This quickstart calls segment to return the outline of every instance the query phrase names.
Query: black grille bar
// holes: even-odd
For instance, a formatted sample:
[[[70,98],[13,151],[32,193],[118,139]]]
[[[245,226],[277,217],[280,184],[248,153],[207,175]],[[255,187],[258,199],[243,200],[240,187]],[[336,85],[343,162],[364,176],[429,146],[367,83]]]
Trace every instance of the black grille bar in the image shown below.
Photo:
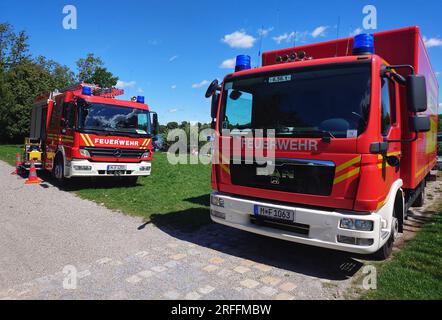
[[[291,232],[302,235],[308,236],[309,234],[310,226],[308,225],[283,221],[268,219],[251,215],[250,218],[251,223],[256,224],[254,225],[269,227],[277,229],[279,229]]]

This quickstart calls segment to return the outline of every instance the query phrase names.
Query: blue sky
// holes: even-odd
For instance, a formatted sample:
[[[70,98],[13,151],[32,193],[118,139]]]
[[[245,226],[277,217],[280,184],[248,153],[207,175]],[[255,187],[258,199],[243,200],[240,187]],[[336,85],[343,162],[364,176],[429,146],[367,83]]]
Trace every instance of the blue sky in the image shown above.
[[[170,121],[209,121],[210,102],[203,97],[208,83],[215,78],[221,79],[231,71],[231,61],[237,54],[251,54],[254,65],[259,63],[258,54],[262,37],[262,51],[271,50],[292,45],[294,32],[298,34],[297,43],[313,43],[336,38],[338,17],[340,17],[340,36],[346,36],[358,29],[362,29],[363,7],[368,4],[376,5],[378,17],[378,31],[419,24],[428,44],[428,50],[435,70],[442,78],[442,23],[440,19],[442,4],[439,0],[426,1],[419,6],[416,1],[282,1],[233,1],[229,2],[197,1],[143,1],[139,0],[113,1],[74,0],[66,1],[30,1],[0,1],[0,21],[10,22],[17,30],[25,30],[30,36],[31,51],[35,56],[40,54],[69,66],[75,70],[75,60],[91,52],[101,57],[109,69],[121,79],[120,85],[126,90],[126,98],[135,95],[145,95],[150,108],[158,112],[162,123]],[[75,5],[78,11],[78,30],[65,30],[62,26],[64,5]]]

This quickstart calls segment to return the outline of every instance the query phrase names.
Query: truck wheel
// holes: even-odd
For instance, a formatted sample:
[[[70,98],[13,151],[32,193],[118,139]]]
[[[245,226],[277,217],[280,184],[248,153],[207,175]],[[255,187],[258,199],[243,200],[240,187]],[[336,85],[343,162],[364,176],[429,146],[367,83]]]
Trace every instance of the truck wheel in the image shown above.
[[[398,235],[399,231],[399,221],[396,217],[396,208],[395,210],[392,222],[392,228],[391,233],[389,238],[382,248],[378,250],[375,254],[375,257],[380,260],[385,260],[390,257],[391,254],[393,250],[394,243]]]
[[[412,206],[415,207],[422,207],[424,206],[425,198],[425,188],[419,195],[415,201]]]
[[[65,182],[64,171],[64,165],[63,158],[61,155],[57,155],[55,161],[54,166],[52,171],[52,175],[59,185],[63,186]]]

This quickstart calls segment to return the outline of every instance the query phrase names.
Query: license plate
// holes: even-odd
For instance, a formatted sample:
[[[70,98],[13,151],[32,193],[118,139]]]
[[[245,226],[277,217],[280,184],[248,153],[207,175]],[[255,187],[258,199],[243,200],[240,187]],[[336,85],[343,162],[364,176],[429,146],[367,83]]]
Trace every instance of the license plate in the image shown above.
[[[108,171],[126,171],[127,166],[121,165],[108,165],[107,170]]]
[[[254,208],[254,212],[255,216],[267,218],[277,220],[281,220],[285,221],[294,222],[295,220],[295,211],[268,207],[261,206],[255,205]]]

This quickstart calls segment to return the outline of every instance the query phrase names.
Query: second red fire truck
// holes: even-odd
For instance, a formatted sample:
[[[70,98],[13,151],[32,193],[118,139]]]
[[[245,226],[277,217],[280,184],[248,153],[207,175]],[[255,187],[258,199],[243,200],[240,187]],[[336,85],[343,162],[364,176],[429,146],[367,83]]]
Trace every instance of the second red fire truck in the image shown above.
[[[215,163],[212,168],[211,218],[216,222],[247,231],[294,242],[357,253],[375,253],[383,259],[389,256],[396,238],[403,228],[410,206],[422,206],[427,178],[436,162],[438,98],[438,85],[418,27],[402,29],[303,46],[264,53],[262,67],[251,69],[249,56],[238,56],[235,72],[226,76],[221,85],[215,80],[207,91],[206,97],[212,96],[212,115],[219,142],[215,149]],[[247,160],[247,153],[263,147],[274,152],[274,158],[264,162],[256,156]],[[275,169],[267,173],[262,169],[271,164]],[[273,130],[273,137],[265,136],[268,130]],[[258,135],[259,130],[264,130],[264,134]]]
[[[150,111],[148,106],[144,102],[144,97],[139,96],[136,101],[126,101],[114,99],[125,92],[117,89],[102,89],[94,85],[80,84],[62,90],[44,94],[36,98],[32,109],[30,138],[26,139],[24,167],[29,167],[30,160],[34,160],[38,169],[44,169],[50,171],[57,180],[61,182],[68,178],[83,177],[121,177],[124,181],[134,184],[139,176],[147,176],[151,174],[152,144],[153,140],[158,131],[158,118],[156,113]]]

